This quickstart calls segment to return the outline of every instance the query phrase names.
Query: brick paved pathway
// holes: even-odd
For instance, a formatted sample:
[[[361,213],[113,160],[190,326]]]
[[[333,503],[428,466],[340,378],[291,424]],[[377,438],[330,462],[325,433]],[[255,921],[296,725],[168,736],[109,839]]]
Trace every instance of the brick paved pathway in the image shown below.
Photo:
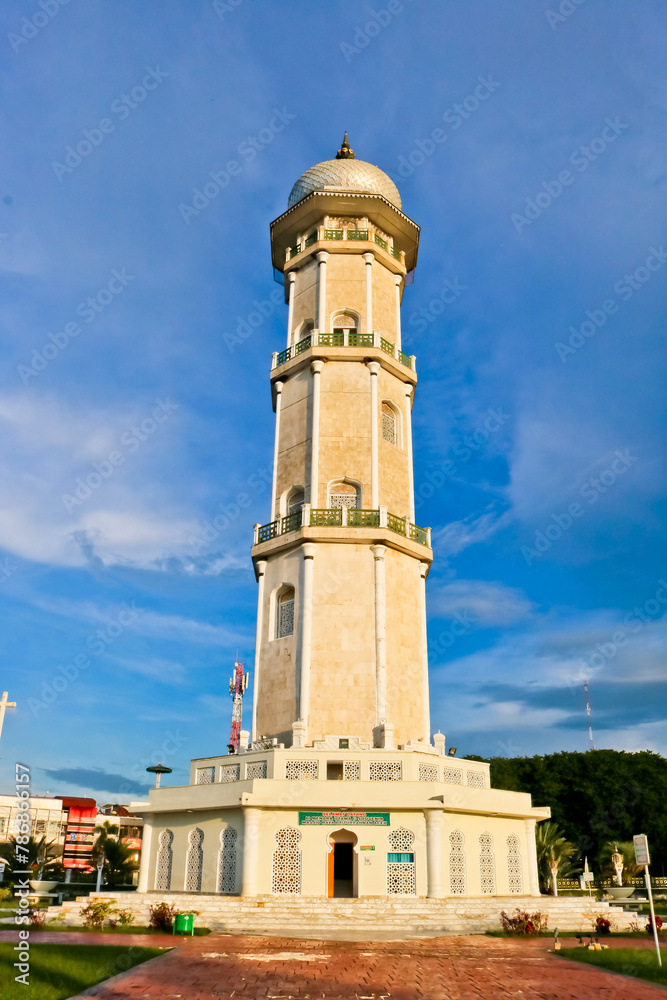
[[[483,937],[453,937],[404,942],[363,943],[319,942],[288,939],[212,935],[188,940],[186,945],[81,994],[105,1000],[267,1000],[407,1000],[502,1000],[509,998],[549,1000],[665,1000],[667,991],[657,986],[606,973],[547,954],[551,940],[518,941]],[[615,939],[612,946],[627,946],[631,942]]]

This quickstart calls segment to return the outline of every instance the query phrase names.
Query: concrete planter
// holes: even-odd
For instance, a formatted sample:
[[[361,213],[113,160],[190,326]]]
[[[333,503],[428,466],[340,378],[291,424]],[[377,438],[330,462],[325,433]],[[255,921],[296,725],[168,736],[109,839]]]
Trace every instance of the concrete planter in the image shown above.
[[[630,897],[634,892],[635,887],[631,886],[625,886],[621,887],[617,886],[615,887],[607,887],[604,891],[616,899],[625,899]]]
[[[47,894],[52,892],[54,888],[58,885],[58,881],[34,880],[29,880],[29,884],[32,890],[36,893],[43,894]]]

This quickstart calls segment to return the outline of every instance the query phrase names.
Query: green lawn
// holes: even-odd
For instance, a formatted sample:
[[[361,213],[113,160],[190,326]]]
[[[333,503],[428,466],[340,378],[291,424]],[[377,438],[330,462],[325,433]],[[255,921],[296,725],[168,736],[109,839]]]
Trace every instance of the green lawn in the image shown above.
[[[62,944],[30,944],[30,961],[29,986],[14,980],[21,972],[12,965],[17,960],[13,942],[0,944],[0,997],[5,1000],[64,1000],[101,981],[116,975],[164,952],[161,948],[74,945]]]
[[[562,957],[588,963],[612,972],[620,973],[624,975],[651,981],[667,987],[667,948],[661,948],[661,954],[663,965],[661,970],[658,965],[655,949],[639,949],[627,948],[611,949],[600,951],[590,951],[586,948],[568,949],[553,953]]]

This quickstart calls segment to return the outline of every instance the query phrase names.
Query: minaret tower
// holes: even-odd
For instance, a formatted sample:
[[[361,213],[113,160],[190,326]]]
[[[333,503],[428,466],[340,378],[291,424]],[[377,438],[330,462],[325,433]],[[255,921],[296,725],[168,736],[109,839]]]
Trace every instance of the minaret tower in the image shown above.
[[[392,180],[376,166],[357,159],[346,136],[335,158],[308,169],[293,186],[286,212],[271,224],[273,266],[283,274],[288,309],[286,347],[272,356],[271,384],[276,423],[272,504],[269,523],[256,526],[252,556],[259,585],[252,740],[273,739],[293,747],[363,745],[388,749],[430,739],[425,603],[425,582],[432,559],[429,530],[415,526],[411,418],[417,380],[415,358],[401,351],[400,305],[407,278],[416,264],[420,228],[401,212],[401,198]]]

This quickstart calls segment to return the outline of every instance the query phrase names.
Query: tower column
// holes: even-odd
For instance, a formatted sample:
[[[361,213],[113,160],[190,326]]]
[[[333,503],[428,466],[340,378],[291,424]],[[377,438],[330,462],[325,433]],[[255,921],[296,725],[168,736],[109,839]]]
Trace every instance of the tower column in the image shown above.
[[[301,548],[303,559],[301,570],[301,580],[299,610],[299,642],[298,646],[299,670],[299,719],[301,723],[302,745],[306,744],[308,736],[308,726],[310,691],[311,650],[312,642],[313,583],[314,569],[314,558],[316,547],[314,543],[305,543]]]
[[[421,584],[421,605],[422,627],[421,631],[422,651],[422,680],[424,703],[424,733],[423,738],[426,743],[430,745],[430,714],[429,691],[428,662],[427,626],[426,613],[426,578],[429,568],[429,564],[424,562],[420,562]]]
[[[275,382],[276,395],[275,428],[274,446],[272,500],[271,519],[272,521],[276,519],[278,512],[277,483],[277,473],[279,446],[280,423],[283,382],[279,381]]]
[[[427,852],[427,898],[443,898],[442,873],[442,844],[441,839],[442,809],[432,808],[424,810],[426,826]]]
[[[261,660],[260,655],[263,621],[263,609],[265,574],[267,560],[259,560],[256,565],[258,581],[258,601],[253,680],[253,694],[251,743],[257,739],[257,711]]]
[[[540,896],[537,855],[536,846],[536,820],[530,818],[524,820],[526,839],[526,864],[528,887],[528,891],[531,896]]]
[[[148,889],[148,879],[151,855],[153,827],[153,815],[146,815],[144,818],[142,837],[140,867],[137,892],[146,892]]]
[[[316,256],[318,264],[318,309],[317,326],[320,331],[326,332],[326,265],[329,255],[327,251],[319,251]]]
[[[414,481],[413,458],[412,440],[411,411],[413,386],[405,384],[405,391],[406,404],[405,411],[405,430],[408,459],[409,495],[410,511],[410,519],[414,524],[415,518],[414,491]]]
[[[395,275],[395,279],[396,293],[395,298],[396,320],[396,345],[399,350],[401,349],[401,316],[400,312],[401,300],[401,285],[402,279],[400,275]]]
[[[372,252],[367,252],[362,255],[365,262],[365,296],[366,318],[366,332],[373,333],[372,299],[372,265],[374,260],[374,256]]]
[[[257,896],[257,880],[258,858],[260,809],[255,807],[243,806],[244,827],[243,848],[242,896]]]
[[[288,349],[291,345],[293,333],[293,314],[295,287],[296,275],[295,270],[288,273],[289,288],[288,299],[287,343]]]
[[[314,507],[318,508],[319,478],[319,448],[320,426],[320,375],[325,363],[321,361],[313,361],[310,367],[313,378],[311,447],[310,476],[309,503]]]
[[[379,727],[387,721],[386,686],[386,589],[385,560],[386,546],[379,544],[375,544],[370,547],[374,558],[374,600],[375,622],[376,686],[376,722]]]
[[[375,510],[379,508],[379,463],[378,440],[379,433],[378,422],[378,374],[381,369],[379,362],[368,362],[367,366],[370,373],[371,441],[371,508]]]

